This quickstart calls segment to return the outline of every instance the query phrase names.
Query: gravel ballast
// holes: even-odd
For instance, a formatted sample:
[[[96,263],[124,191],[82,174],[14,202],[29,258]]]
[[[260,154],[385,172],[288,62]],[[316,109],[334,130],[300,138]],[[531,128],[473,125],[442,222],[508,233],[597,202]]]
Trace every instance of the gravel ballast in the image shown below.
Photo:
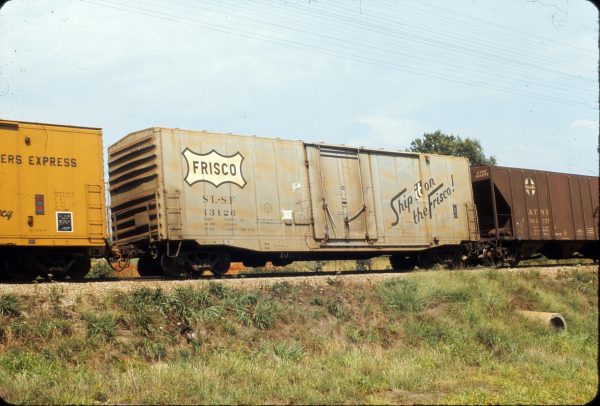
[[[331,285],[336,283],[372,285],[391,278],[408,277],[426,272],[482,272],[487,271],[491,269],[471,269],[473,270],[453,271],[442,270],[434,271],[419,271],[404,273],[379,273],[356,275],[346,275],[342,273],[334,276],[324,275],[317,275],[290,277],[283,277],[261,278],[243,277],[228,279],[159,280],[122,280],[95,282],[91,281],[77,282],[49,282],[22,284],[7,283],[0,283],[0,294],[6,294],[10,293],[27,296],[45,296],[53,291],[60,290],[65,299],[89,296],[101,296],[116,291],[126,292],[143,287],[152,288],[159,288],[168,291],[185,286],[204,287],[211,283],[221,283],[229,287],[254,290],[269,287],[277,283],[285,282],[295,284],[306,284],[310,286],[322,286]],[[583,266],[566,266],[499,269],[498,272],[529,272],[534,271],[549,277],[554,277],[560,272],[578,271],[583,272],[597,272],[599,268],[595,265],[587,265]]]

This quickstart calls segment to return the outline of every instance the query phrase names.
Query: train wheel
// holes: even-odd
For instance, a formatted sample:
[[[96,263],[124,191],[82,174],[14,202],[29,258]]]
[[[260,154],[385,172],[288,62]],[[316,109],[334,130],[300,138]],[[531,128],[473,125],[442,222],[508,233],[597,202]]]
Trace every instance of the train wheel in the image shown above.
[[[161,267],[161,261],[157,258],[155,259],[151,257],[139,257],[137,265],[137,271],[140,276],[158,276],[163,275],[163,271]]]
[[[160,261],[161,267],[164,273],[169,276],[180,278],[184,278],[189,277],[191,273],[189,268],[177,257],[171,257],[164,253],[163,254]]]
[[[4,262],[5,266],[5,273],[8,277],[10,279],[18,281],[31,281],[37,277],[38,273],[32,264],[25,261],[23,256],[17,255],[12,255],[8,254],[6,257]]]
[[[74,259],[74,263],[72,264],[66,274],[72,279],[78,280],[84,278],[89,272],[91,268],[91,260],[89,256],[85,255],[81,256],[76,256]]]
[[[503,257],[505,263],[509,265],[511,267],[517,267],[521,259],[521,254],[519,250],[515,248],[510,249],[510,248],[505,250]]]
[[[230,255],[226,252],[221,252],[216,254],[216,258],[212,261],[211,272],[216,276],[220,276],[224,274],[229,270],[231,262]]]
[[[482,254],[482,261],[484,265],[490,267],[494,267],[498,265],[498,262],[496,257],[496,253],[495,249],[491,248],[484,248]]]

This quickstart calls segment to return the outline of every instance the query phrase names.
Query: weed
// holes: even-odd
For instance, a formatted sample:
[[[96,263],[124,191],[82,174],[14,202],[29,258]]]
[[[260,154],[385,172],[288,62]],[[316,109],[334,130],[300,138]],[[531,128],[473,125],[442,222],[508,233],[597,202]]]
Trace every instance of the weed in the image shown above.
[[[327,309],[330,315],[331,315],[341,320],[349,320],[350,316],[349,312],[345,309],[341,301],[334,299],[336,300],[332,300],[327,303]]]
[[[252,325],[259,329],[264,330],[269,328],[280,318],[279,313],[280,307],[270,298],[261,298],[255,305],[251,315]]]
[[[300,343],[296,342],[291,343],[283,341],[279,341],[274,343],[272,347],[273,352],[277,357],[293,361],[298,361],[302,359],[305,355],[305,349]]]
[[[534,290],[527,284],[520,281],[512,281],[514,282],[507,287],[510,292],[512,296],[511,302],[518,308],[524,310],[534,309],[540,302],[540,297],[539,293]]]
[[[110,266],[105,259],[93,259],[90,270],[86,276],[86,278],[99,278],[107,276],[114,272]]]
[[[56,348],[56,353],[57,357],[64,360],[69,362],[72,361],[82,362],[85,361],[85,357],[87,344],[87,339],[80,337],[67,337],[61,339]]]
[[[10,321],[9,328],[13,336],[18,337],[25,337],[30,334],[31,329],[27,321],[22,318],[17,318]]]
[[[441,299],[445,302],[454,303],[465,303],[470,301],[473,296],[473,287],[469,282],[461,279],[456,280],[456,275],[451,275],[446,282],[435,286],[433,294],[436,296],[436,299]]]
[[[320,306],[324,306],[325,304],[325,300],[320,296],[314,296],[316,297],[312,297],[309,302],[311,305]]]
[[[272,293],[277,297],[284,297],[290,295],[293,291],[293,286],[290,282],[284,281],[282,282],[278,282],[274,284],[271,288]]]
[[[315,272],[320,272],[322,271],[325,264],[325,261],[314,261],[313,265],[313,269],[311,269]]]
[[[183,288],[177,288],[169,299],[168,301],[171,312],[180,320],[188,322],[198,310],[211,304],[212,301],[206,291],[195,291],[192,287],[188,286]]]
[[[87,337],[93,340],[111,342],[115,341],[115,337],[117,328],[118,316],[113,313],[103,313],[97,314],[87,313],[83,315],[86,324]]]
[[[214,306],[210,306],[202,310],[198,313],[199,319],[203,321],[215,321],[219,320],[223,318],[222,312],[224,307],[215,305]]]
[[[72,334],[71,324],[68,320],[53,318],[39,320],[35,327],[34,333],[41,338],[53,338]]]
[[[55,306],[58,306],[64,296],[64,289],[61,285],[60,287],[55,286],[51,286],[49,293],[50,302]]]
[[[370,328],[365,330],[353,325],[348,325],[344,331],[345,336],[350,342],[355,343],[367,342],[368,343],[379,342],[383,341],[380,333],[376,328]]]
[[[42,354],[34,353],[26,350],[16,349],[11,349],[0,355],[0,366],[1,368],[13,373],[19,373],[25,371],[31,371],[43,356]]]
[[[162,342],[157,340],[153,340],[146,338],[142,338],[135,346],[138,353],[142,355],[145,359],[154,361],[158,361],[163,358],[167,355],[167,350],[165,344]]]
[[[341,287],[343,283],[341,279],[339,278],[332,277],[328,277],[326,281],[327,284],[334,287]]]
[[[0,295],[0,315],[15,316],[19,315],[21,312],[21,304],[19,298],[15,294],[9,293]]]
[[[208,288],[208,290],[209,294],[220,299],[224,299],[227,295],[229,289],[224,285],[220,283],[210,282]]]
[[[500,291],[489,289],[487,289],[482,292],[480,298],[484,307],[486,312],[490,315],[497,315],[507,311],[509,308],[509,302],[507,298],[505,293]]]
[[[260,296],[258,292],[252,292],[252,293],[240,290],[232,289],[228,292],[227,300],[226,301],[236,307],[243,307],[255,305],[258,301]]]
[[[482,274],[483,277],[492,280],[499,280],[501,277],[501,273],[496,269],[490,269],[492,270],[487,271]]]
[[[360,330],[355,326],[351,325],[346,328],[344,332],[346,337],[352,342],[355,343],[362,341],[362,335]]]
[[[528,280],[541,280],[542,276],[540,271],[536,269],[532,269],[534,270],[529,270],[521,274],[522,277]]]
[[[132,291],[126,298],[126,304],[131,306],[142,305],[154,305],[158,307],[163,307],[167,303],[167,299],[163,292],[160,288],[155,289],[151,289],[146,287],[142,287]]]
[[[495,355],[503,356],[516,350],[515,336],[508,331],[498,323],[489,322],[483,323],[477,327],[475,334],[477,340]]]
[[[425,303],[415,282],[409,280],[404,278],[400,278],[387,281],[380,285],[378,289],[383,298],[388,309],[397,312],[416,312],[421,310],[425,307]]]
[[[356,270],[359,271],[366,271],[370,269],[370,260],[368,259],[363,259],[361,260],[357,260],[356,263]]]

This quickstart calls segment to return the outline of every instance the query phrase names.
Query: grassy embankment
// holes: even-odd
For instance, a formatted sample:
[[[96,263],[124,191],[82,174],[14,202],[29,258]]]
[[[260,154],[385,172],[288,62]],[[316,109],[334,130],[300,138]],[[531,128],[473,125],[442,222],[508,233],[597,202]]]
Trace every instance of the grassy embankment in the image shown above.
[[[15,403],[243,403],[578,403],[592,400],[598,386],[598,277],[588,268],[561,273],[555,280],[534,271],[518,274],[495,271],[414,273],[372,286],[352,285],[333,278],[327,286],[283,283],[255,290],[237,290],[218,283],[168,292],[140,288],[128,294],[114,293],[104,297],[83,296],[70,301],[61,289],[52,289],[49,297],[23,297],[0,293],[0,397]],[[516,309],[560,312],[567,319],[568,331],[559,333],[518,316]],[[188,324],[196,335],[185,337],[177,323]]]

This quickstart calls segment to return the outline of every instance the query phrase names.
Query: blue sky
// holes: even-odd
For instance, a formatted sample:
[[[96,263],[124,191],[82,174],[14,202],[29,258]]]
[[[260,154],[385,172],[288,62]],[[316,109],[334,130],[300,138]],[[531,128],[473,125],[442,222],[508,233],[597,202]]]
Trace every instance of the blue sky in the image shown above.
[[[208,0],[186,1],[130,0],[37,1],[11,0],[0,11],[0,118],[103,127],[106,147],[130,132],[154,125],[403,150],[424,132],[441,131],[480,140],[487,154],[496,156],[499,165],[598,175],[598,11],[586,0],[454,0],[450,1],[362,0]]]

